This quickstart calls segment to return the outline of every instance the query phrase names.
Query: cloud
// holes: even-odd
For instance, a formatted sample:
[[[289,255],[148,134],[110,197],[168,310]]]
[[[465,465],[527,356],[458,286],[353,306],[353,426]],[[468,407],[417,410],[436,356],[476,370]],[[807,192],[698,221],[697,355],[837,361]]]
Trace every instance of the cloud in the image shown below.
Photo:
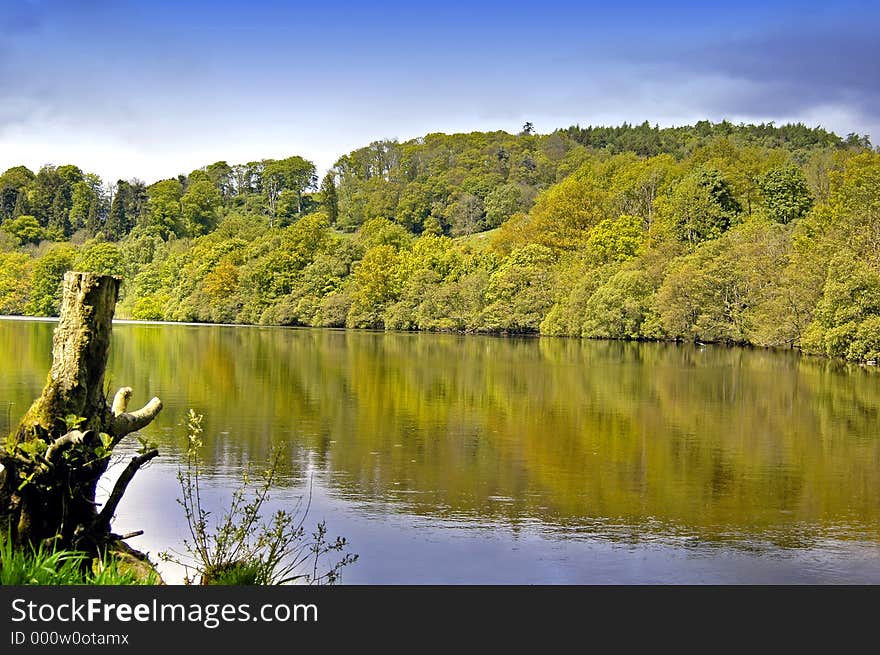
[[[713,94],[703,99],[713,105],[713,109],[722,108],[729,113],[767,115],[787,115],[804,114],[824,106],[846,107],[853,113],[877,119],[880,96],[880,76],[877,63],[880,59],[880,42],[875,35],[858,29],[842,30],[796,30],[763,34],[735,39],[722,39],[710,45],[672,50],[656,63],[666,69],[666,75],[695,75],[727,78],[725,87],[716,87]]]
[[[505,23],[497,35],[423,28],[417,43],[376,39],[372,25],[341,21],[351,35],[328,50],[326,33],[318,30],[287,40],[287,22],[273,12],[253,13],[241,20],[216,12],[174,13],[175,21],[165,20],[167,6],[144,7],[139,14],[129,3],[93,0],[80,3],[30,2],[0,16],[0,146],[3,164],[75,161],[108,177],[162,177],[221,158],[233,161],[298,153],[327,165],[343,153],[381,137],[411,138],[432,131],[516,130],[528,119],[542,132],[573,124],[618,124],[624,121],[679,125],[701,120],[804,122],[845,134],[852,131],[880,136],[880,42],[865,31],[868,20],[844,30],[826,26],[770,23],[780,17],[754,15],[737,24],[739,37],[692,18],[669,25],[643,17],[621,28],[616,12],[595,24],[572,21],[559,33],[529,28],[529,40],[522,41],[520,21]],[[377,27],[382,35],[402,25],[389,19]],[[200,30],[189,30],[196,16]]]

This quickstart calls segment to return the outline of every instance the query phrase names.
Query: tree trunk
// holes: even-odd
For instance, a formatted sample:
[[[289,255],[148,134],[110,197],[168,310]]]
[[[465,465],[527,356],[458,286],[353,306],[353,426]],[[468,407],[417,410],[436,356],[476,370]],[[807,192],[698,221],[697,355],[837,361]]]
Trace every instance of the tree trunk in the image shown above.
[[[126,412],[132,390],[124,387],[118,391],[112,404],[108,405],[104,389],[104,377],[120,278],[89,273],[68,272],[64,278],[60,319],[53,338],[53,363],[42,394],[32,405],[0,453],[0,519],[16,545],[43,543],[97,553],[119,538],[111,533],[112,516],[129,482],[140,467],[158,455],[156,449],[145,449],[128,465],[102,510],[95,500],[97,483],[107,469],[112,451],[126,435],[144,427],[154,419],[163,405],[154,397],[142,410]]]

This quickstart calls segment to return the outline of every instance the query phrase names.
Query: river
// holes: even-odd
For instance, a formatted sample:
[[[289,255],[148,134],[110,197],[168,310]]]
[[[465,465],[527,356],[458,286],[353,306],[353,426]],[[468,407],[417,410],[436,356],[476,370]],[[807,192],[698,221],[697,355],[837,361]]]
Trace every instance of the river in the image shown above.
[[[130,544],[149,553],[180,548],[186,529],[176,475],[186,441],[185,419],[189,407],[204,415],[206,501],[221,510],[248,463],[260,465],[276,445],[285,447],[281,483],[272,505],[285,508],[311,492],[308,526],[324,518],[332,535],[344,535],[361,558],[342,573],[344,583],[880,583],[880,376],[874,371],[785,352],[708,346],[301,329],[116,323],[107,379],[110,387],[132,386],[137,406],[157,394],[166,408],[144,434],[158,442],[162,456],[137,475],[119,509],[115,531],[146,530]],[[52,322],[0,320],[0,428],[5,434],[39,392],[51,360]],[[165,563],[159,569],[172,581],[180,581],[180,569]]]

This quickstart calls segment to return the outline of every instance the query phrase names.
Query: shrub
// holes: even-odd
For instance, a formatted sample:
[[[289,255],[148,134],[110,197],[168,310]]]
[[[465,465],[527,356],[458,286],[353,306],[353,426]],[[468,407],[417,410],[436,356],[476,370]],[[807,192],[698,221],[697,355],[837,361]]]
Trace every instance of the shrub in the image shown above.
[[[166,552],[161,555],[163,559],[185,566],[187,573],[187,584],[195,581],[188,573],[193,569],[201,584],[218,584],[265,585],[297,582],[309,584],[333,584],[339,581],[342,568],[357,561],[358,555],[346,552],[347,540],[341,536],[329,541],[325,522],[318,523],[314,532],[307,534],[304,525],[310,505],[301,498],[292,510],[277,510],[267,522],[263,520],[261,513],[276,482],[282,451],[277,449],[272,454],[265,469],[252,478],[246,470],[242,482],[233,493],[230,506],[215,523],[210,521],[212,513],[203,507],[200,493],[202,433],[202,417],[190,409],[188,423],[188,442],[186,466],[177,472],[183,495],[178,501],[184,510],[191,538],[184,541],[185,555]],[[324,557],[331,553],[341,553],[340,559],[328,565],[324,564]]]

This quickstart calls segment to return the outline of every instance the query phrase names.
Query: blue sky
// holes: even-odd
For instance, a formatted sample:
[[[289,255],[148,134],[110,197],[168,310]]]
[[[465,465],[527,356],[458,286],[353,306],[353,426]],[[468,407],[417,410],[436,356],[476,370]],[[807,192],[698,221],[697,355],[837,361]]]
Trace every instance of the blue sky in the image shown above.
[[[380,138],[408,139],[428,133],[499,129],[516,132],[527,119],[542,133],[573,124],[618,124],[623,121],[681,125],[701,119],[744,121],[800,121],[845,133],[871,134],[880,143],[880,4],[873,2],[664,2],[395,2],[177,2],[5,0],[0,25],[0,171],[15,164],[75,163],[108,179],[138,177],[150,183],[223,158],[231,163],[301,154],[326,169],[341,154]]]

